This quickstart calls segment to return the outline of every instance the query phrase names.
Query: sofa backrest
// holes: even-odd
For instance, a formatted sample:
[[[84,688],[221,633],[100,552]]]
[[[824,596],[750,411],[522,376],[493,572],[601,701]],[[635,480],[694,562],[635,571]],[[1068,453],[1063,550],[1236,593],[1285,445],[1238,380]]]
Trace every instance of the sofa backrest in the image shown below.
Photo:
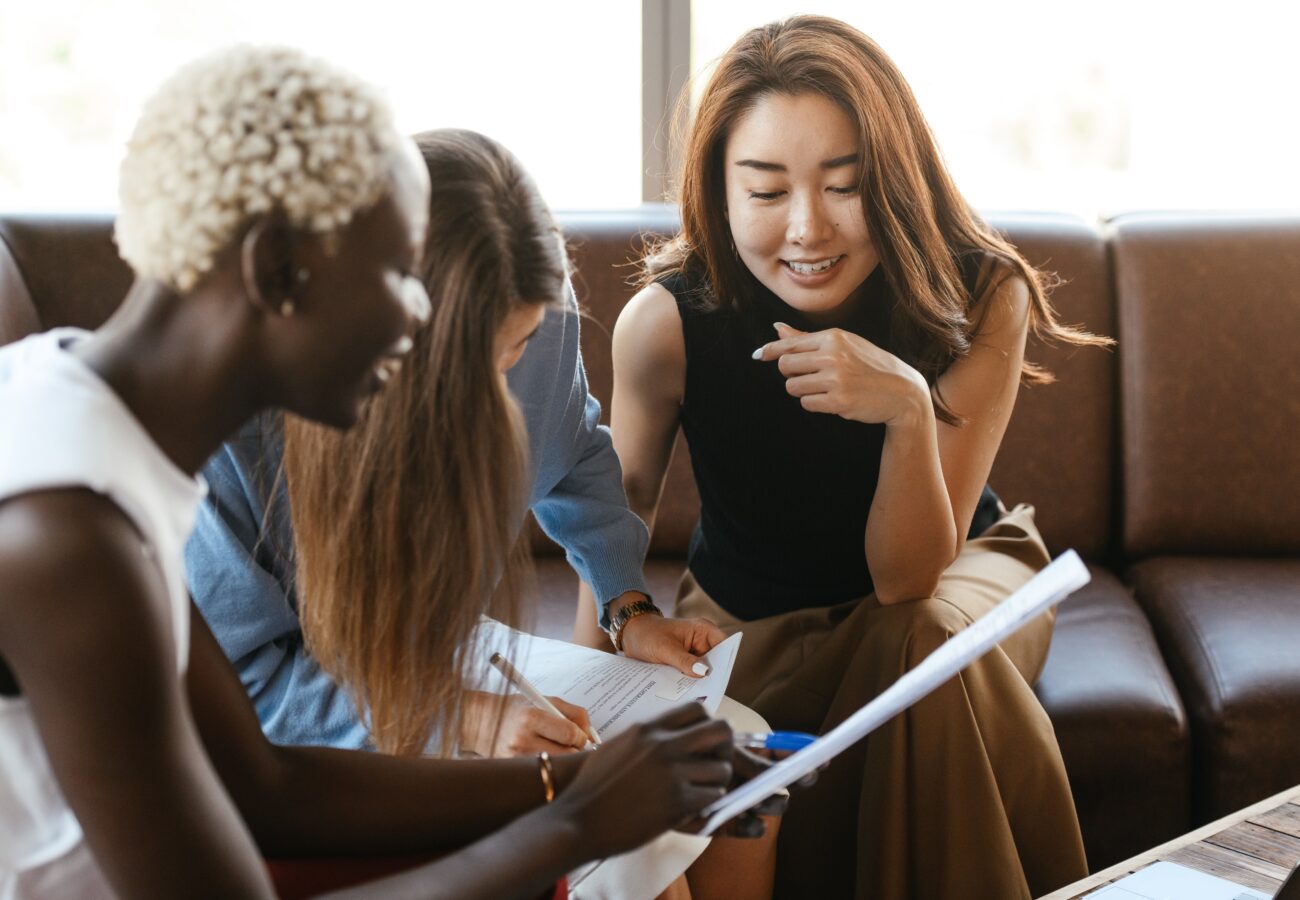
[[[39,320],[23,276],[7,243],[0,233],[0,345],[40,330]]]
[[[118,255],[112,239],[112,217],[107,215],[86,216],[68,215],[0,215],[0,237],[22,277],[37,318],[24,333],[0,333],[0,342],[7,342],[32,331],[68,326],[95,328],[104,322],[124,297],[132,281],[131,271]],[[19,305],[6,294],[0,296],[0,310]]]
[[[1053,550],[1072,547],[1093,560],[1105,556],[1112,545],[1116,505],[1115,474],[1115,356],[1102,351],[1044,347],[1032,342],[1028,355],[1058,376],[1057,384],[1024,389],[990,481],[1007,503],[1028,502],[1036,505],[1041,529]],[[0,218],[0,236],[13,259],[0,261],[0,343],[40,329],[66,325],[94,328],[103,322],[124,296],[132,276],[112,245],[110,217],[4,216]],[[612,389],[610,333],[620,310],[634,291],[635,262],[647,239],[672,233],[678,225],[673,207],[648,204],[635,210],[606,213],[567,213],[560,216],[576,265],[575,287],[588,316],[583,326],[583,351],[592,391],[607,409]],[[1097,227],[1071,216],[1046,215],[993,215],[991,219],[1034,264],[1054,271],[1066,281],[1053,295],[1062,319],[1107,334],[1115,334],[1114,309],[1105,243]],[[651,551],[652,555],[684,555],[698,512],[698,502],[685,446],[680,440],[665,486]],[[534,542],[539,552],[554,552],[539,533]]]
[[[1300,418],[1300,219],[1296,216],[1131,214],[1116,218],[1111,240],[1120,305],[1123,381],[1124,534],[1126,555],[1133,558],[1166,553],[1235,553],[1256,555],[1300,552],[1300,456],[1296,444]]]
[[[1090,558],[1101,558],[1111,549],[1115,506],[1115,356],[1105,351],[1045,347],[1033,341],[1028,353],[1057,376],[1057,384],[1024,389],[990,480],[1006,503],[1033,502],[1046,540],[1055,551],[1071,547]],[[591,319],[583,325],[583,351],[592,391],[607,408],[611,394],[610,333],[620,310],[636,289],[628,282],[636,272],[633,264],[647,236],[663,236],[678,227],[674,209],[665,205],[646,205],[635,211],[562,215],[561,219],[578,270],[574,286]],[[1062,320],[1113,336],[1114,308],[1105,244],[1098,228],[1076,217],[1050,214],[991,215],[991,224],[1007,233],[1032,264],[1054,271],[1065,280],[1053,296]],[[698,512],[698,502],[685,445],[679,438],[658,514],[651,554],[684,555]]]

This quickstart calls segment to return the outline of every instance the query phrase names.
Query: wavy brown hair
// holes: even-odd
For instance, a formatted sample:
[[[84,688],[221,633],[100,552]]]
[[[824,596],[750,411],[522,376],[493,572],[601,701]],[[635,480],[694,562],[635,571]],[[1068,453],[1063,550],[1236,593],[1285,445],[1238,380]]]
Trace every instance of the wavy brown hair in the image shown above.
[[[421,753],[438,733],[444,753],[455,743],[470,654],[462,651],[483,613],[513,624],[530,565],[521,530],[527,499],[527,442],[521,416],[494,364],[494,338],[509,313],[524,304],[561,302],[568,267],[559,230],[531,179],[510,152],[484,136],[468,131],[438,130],[415,137],[432,179],[431,213],[422,274],[432,301],[432,320],[420,330],[402,370],[369,405],[361,422],[345,434],[292,417],[286,421],[284,459],[296,546],[297,589],[307,644],[322,666],[347,687],[367,717],[373,742],[384,753]]]
[[[678,235],[652,248],[643,263],[642,285],[679,271],[697,284],[696,301],[706,309],[742,307],[757,281],[733,252],[725,207],[724,157],[728,138],[736,123],[762,98],[776,94],[819,94],[835,102],[855,125],[863,160],[857,175],[866,223],[886,278],[899,303],[893,326],[897,352],[924,375],[931,386],[953,360],[967,354],[978,324],[968,317],[975,304],[1001,278],[1019,274],[1031,294],[1030,325],[1040,339],[1092,346],[1110,346],[1111,340],[1060,323],[1046,295],[1054,280],[1029,265],[1016,249],[983,221],[958,192],[911,90],[896,66],[874,41],[842,21],[820,16],[797,16],[748,31],[722,56],[708,81],[684,139],[677,190],[682,225]],[[962,262],[972,256],[981,264],[981,276],[973,293],[963,285]],[[1022,376],[1029,383],[1050,383],[1052,375],[1026,360]],[[935,395],[936,415],[950,424],[961,420]]]

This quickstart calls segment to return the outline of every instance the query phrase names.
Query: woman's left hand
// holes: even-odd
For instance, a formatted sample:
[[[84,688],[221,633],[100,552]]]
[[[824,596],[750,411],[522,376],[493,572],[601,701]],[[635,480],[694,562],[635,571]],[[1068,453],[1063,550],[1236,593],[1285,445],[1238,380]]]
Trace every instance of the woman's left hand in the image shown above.
[[[685,675],[697,678],[708,674],[708,666],[700,658],[726,638],[725,633],[713,623],[704,619],[668,618],[658,615],[640,615],[627,622],[622,633],[623,651],[629,658],[671,666]],[[611,602],[610,615],[614,614],[622,603],[642,598],[641,593],[628,593]]]
[[[764,345],[756,351],[755,358],[767,362],[775,360],[786,381],[787,392],[799,400],[804,409],[866,423],[896,424],[931,406],[929,388],[920,372],[859,335],[836,328],[810,333],[800,331],[782,323],[776,323],[779,340]]]

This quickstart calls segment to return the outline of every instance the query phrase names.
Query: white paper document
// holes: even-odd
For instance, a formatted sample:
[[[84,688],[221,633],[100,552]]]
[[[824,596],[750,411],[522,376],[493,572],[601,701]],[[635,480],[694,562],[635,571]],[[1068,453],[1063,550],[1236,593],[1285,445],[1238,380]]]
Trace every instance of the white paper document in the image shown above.
[[[1269,900],[1271,894],[1258,892],[1236,883],[1169,862],[1161,861],[1085,896],[1107,900]]]
[[[865,706],[814,743],[753,778],[703,811],[708,821],[702,834],[712,834],[719,826],[778,790],[809,774],[944,683],[1018,629],[1091,580],[1088,571],[1075,552],[1068,550],[993,610],[950,639]]]
[[[584,707],[601,739],[611,738],[632,725],[652,719],[678,705],[694,700],[700,702],[711,716],[716,713],[730,678],[741,637],[738,633],[720,643],[702,658],[711,669],[708,675],[698,678],[685,676],[672,667],[638,661],[561,641],[541,638],[507,628],[496,621],[484,620],[474,636],[479,660],[486,660],[495,650],[506,656],[541,693]],[[485,666],[477,689],[497,693],[511,693],[514,689],[494,670]]]

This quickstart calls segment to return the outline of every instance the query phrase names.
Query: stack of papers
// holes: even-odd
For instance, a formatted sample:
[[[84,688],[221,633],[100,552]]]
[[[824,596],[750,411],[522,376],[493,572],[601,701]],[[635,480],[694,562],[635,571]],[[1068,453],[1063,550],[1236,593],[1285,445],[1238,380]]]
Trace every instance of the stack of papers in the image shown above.
[[[711,669],[706,677],[685,676],[672,667],[638,661],[569,643],[532,636],[485,618],[475,634],[475,659],[485,662],[496,651],[509,659],[542,694],[557,697],[586,709],[594,727],[603,740],[614,736],[632,725],[650,720],[685,702],[698,701],[710,715],[716,714],[730,678],[742,635],[733,635],[702,657]],[[476,689],[496,693],[510,693],[514,690],[496,670],[482,664],[483,674]]]

